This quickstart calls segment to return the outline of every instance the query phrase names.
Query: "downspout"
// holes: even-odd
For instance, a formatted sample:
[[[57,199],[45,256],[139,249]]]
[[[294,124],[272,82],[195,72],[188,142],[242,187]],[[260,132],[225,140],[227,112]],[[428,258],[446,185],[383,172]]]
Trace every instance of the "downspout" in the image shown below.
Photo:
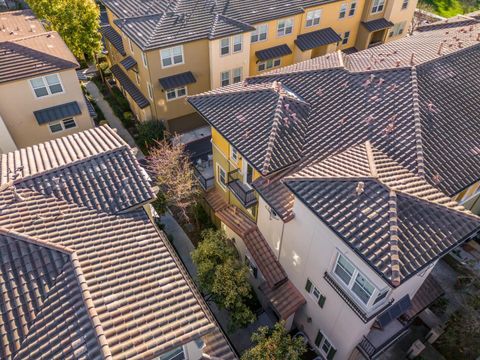
[[[279,220],[282,222],[282,227],[280,240],[279,247],[278,257],[277,259],[280,263],[280,258],[283,242],[284,228],[285,224],[283,220]]]

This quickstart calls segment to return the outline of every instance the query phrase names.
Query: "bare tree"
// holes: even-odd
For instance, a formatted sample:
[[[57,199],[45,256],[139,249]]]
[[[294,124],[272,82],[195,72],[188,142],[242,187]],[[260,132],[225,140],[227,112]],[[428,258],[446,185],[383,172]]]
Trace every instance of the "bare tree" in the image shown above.
[[[184,145],[177,141],[170,142],[166,140],[158,141],[150,150],[148,160],[149,166],[149,170],[154,174],[156,182],[160,189],[159,197],[163,197],[166,206],[170,206],[177,210],[182,218],[187,222],[190,222],[189,211],[196,202],[200,193],[200,189],[193,170],[193,166],[184,151]]]
[[[423,0],[419,0],[417,4],[417,7],[411,21],[409,29],[409,35],[412,35],[416,29],[426,21],[425,17],[421,15],[420,11],[424,11],[429,13],[433,13],[434,9],[432,5]]]

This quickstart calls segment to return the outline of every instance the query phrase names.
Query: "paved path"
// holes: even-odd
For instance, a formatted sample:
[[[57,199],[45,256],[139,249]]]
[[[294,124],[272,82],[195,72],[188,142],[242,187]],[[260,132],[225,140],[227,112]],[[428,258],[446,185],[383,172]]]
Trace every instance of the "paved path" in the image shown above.
[[[237,352],[241,353],[252,345],[250,339],[252,333],[260,326],[272,326],[275,321],[268,315],[264,312],[260,315],[255,323],[243,329],[240,329],[232,333],[228,331],[229,315],[227,311],[219,309],[214,302],[206,302]],[[172,243],[182,261],[193,280],[198,284],[197,272],[190,255],[194,248],[192,243],[188,236],[172,216],[173,215],[167,213],[161,217],[161,222],[164,226],[164,231],[173,239]]]
[[[90,81],[85,83],[87,90],[103,113],[108,123],[112,128],[116,129],[118,134],[133,148],[137,148],[137,159],[143,159],[144,155],[141,151],[137,146],[134,139],[123,125],[121,121],[115,114],[109,104],[105,99],[94,82]]]

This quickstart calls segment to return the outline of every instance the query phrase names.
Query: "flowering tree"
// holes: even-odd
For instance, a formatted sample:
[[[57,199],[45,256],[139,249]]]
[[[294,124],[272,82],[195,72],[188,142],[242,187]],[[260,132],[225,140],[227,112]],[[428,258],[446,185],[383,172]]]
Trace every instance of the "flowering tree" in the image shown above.
[[[195,204],[200,193],[200,190],[194,174],[193,167],[188,157],[184,151],[184,145],[175,140],[171,143],[166,140],[163,140],[156,143],[156,145],[150,148],[148,160],[148,168],[154,175],[157,184],[160,188],[159,198],[163,200],[166,206],[171,206],[175,208],[186,222],[190,222],[189,213],[191,206]]]

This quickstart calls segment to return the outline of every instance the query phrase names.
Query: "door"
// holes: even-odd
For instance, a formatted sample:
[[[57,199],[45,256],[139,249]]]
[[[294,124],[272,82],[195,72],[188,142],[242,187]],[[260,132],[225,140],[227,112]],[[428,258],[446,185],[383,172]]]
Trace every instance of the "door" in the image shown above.
[[[248,185],[250,188],[250,185],[253,181],[253,167],[245,161],[245,158],[243,161],[243,168],[244,184]]]

